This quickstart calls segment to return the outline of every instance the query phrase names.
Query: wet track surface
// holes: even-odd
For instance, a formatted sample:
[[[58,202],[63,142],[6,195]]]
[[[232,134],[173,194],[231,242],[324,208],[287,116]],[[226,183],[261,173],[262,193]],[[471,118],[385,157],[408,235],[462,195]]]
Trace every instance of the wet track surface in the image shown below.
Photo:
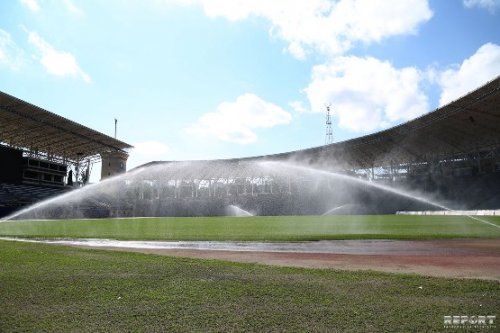
[[[273,265],[315,268],[329,268],[347,270],[369,270],[402,273],[411,273],[428,276],[482,279],[500,281],[500,239],[459,239],[437,240],[339,240],[300,242],[223,242],[201,241],[128,241],[104,239],[42,239],[0,238],[2,240],[74,246],[85,248],[135,252],[158,255],[207,259],[212,259]]]

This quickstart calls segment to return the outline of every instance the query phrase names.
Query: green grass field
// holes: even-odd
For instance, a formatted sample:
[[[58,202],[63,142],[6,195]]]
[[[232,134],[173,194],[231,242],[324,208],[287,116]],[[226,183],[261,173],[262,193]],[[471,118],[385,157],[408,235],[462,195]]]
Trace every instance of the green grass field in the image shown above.
[[[4,241],[0,241],[0,332],[67,332],[123,331],[230,332],[312,332],[442,332],[444,315],[500,315],[500,283],[486,281],[432,278],[414,275],[275,267],[210,260],[183,259],[152,255],[76,248],[61,246]],[[236,240],[291,241],[337,239],[424,239],[447,238],[500,238],[500,229],[463,216],[344,216],[169,218],[25,221],[0,222],[0,236],[56,238],[101,238],[155,240]],[[485,220],[500,226],[500,217],[489,217]],[[482,328],[484,332],[496,331]]]
[[[22,221],[0,222],[0,236],[31,237],[99,238],[154,240],[226,240],[293,241],[343,239],[423,239],[446,238],[500,238],[500,229],[465,216],[410,216],[406,215],[366,216],[300,216],[254,217],[237,218],[233,217],[162,218],[68,220]],[[483,219],[500,226],[500,217],[484,217]]]
[[[443,332],[443,315],[500,314],[500,284],[493,282],[431,278],[414,275],[389,274],[370,272],[346,272],[330,270],[289,268],[176,258],[143,254],[94,250],[39,244],[0,241],[0,332],[267,332]],[[482,333],[496,330],[481,329]]]

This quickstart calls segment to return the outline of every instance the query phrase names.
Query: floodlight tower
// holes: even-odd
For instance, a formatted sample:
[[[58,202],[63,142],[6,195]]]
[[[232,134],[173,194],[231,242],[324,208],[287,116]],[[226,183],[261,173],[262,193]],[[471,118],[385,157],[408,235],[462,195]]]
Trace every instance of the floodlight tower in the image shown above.
[[[333,136],[332,123],[330,109],[330,105],[326,105],[326,130],[325,145],[332,144],[333,142]]]

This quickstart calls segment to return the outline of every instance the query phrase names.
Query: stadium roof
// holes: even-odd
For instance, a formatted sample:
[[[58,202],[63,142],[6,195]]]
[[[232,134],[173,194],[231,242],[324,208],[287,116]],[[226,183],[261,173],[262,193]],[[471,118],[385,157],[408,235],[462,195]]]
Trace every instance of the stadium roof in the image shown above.
[[[345,168],[365,168],[410,162],[427,161],[466,153],[476,153],[484,149],[488,149],[500,146],[500,76],[476,90],[434,111],[395,127],[369,135],[325,146],[282,154],[274,155],[274,158],[292,158],[325,159]]]
[[[325,164],[332,167],[347,169],[369,168],[402,164],[410,162],[428,161],[460,154],[476,153],[484,149],[500,147],[500,76],[476,90],[434,111],[395,127],[369,135],[329,145],[272,155],[226,160],[236,162],[252,160],[294,160],[301,163],[316,164]],[[170,162],[152,162],[147,165]]]
[[[76,161],[82,158],[91,156],[110,151],[121,151],[125,153],[125,149],[132,148],[132,146],[58,115],[2,92],[0,92],[0,141],[12,146],[57,156]]]

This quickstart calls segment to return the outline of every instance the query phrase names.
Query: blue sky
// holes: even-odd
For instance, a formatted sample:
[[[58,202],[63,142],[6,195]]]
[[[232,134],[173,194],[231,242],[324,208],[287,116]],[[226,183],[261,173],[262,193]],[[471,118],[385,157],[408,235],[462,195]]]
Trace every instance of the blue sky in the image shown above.
[[[247,0],[107,0],[12,0],[0,2],[0,90],[112,136],[114,128],[114,118],[118,118],[118,138],[137,147],[130,154],[128,168],[154,160],[214,159],[276,153],[321,145],[325,140],[325,104],[332,105],[334,140],[340,141],[382,130],[421,115],[457,98],[500,74],[500,0],[400,0],[396,1],[350,0],[329,1],[325,0]],[[93,179],[98,179],[99,173],[96,167]]]

